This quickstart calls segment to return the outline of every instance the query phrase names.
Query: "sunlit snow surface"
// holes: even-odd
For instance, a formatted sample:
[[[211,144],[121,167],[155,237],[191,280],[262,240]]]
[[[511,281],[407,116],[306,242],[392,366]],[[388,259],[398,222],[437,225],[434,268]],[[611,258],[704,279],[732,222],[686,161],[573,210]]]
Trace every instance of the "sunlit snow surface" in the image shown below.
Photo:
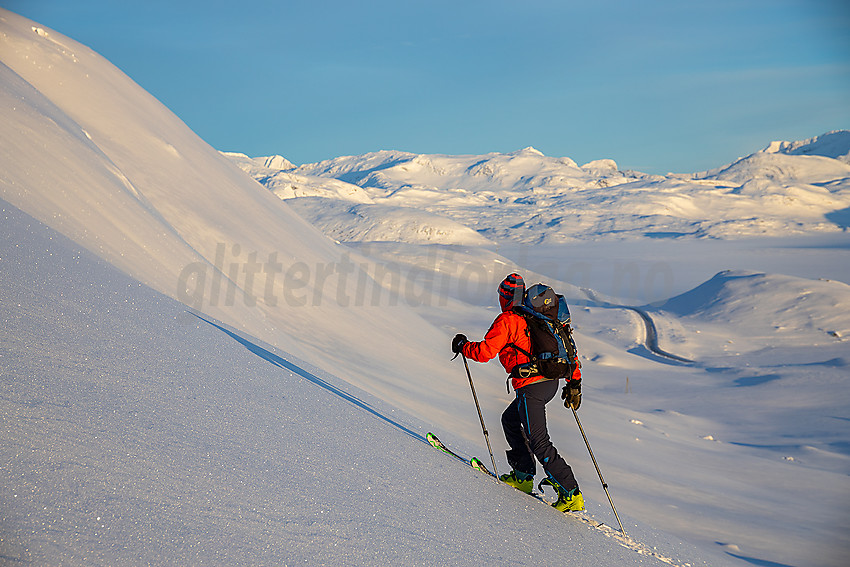
[[[294,167],[283,159],[218,154],[138,86],[89,48],[4,10],[0,14],[0,152],[1,156],[0,347],[3,464],[0,468],[0,558],[36,564],[460,564],[474,558],[489,564],[584,564],[843,565],[850,531],[850,391],[847,386],[850,324],[847,135],[841,131],[801,142],[775,143],[737,162],[692,175],[651,176],[619,170],[610,159],[580,165],[532,149],[481,156],[426,156],[386,151]],[[512,270],[556,286],[571,303],[586,384],[580,415],[630,538],[623,543],[587,522],[616,523],[572,416],[553,401],[549,414],[552,438],[575,470],[589,506],[585,521],[567,518],[437,452],[421,440],[429,429],[463,454],[488,458],[466,377],[446,346],[456,331],[480,338],[495,315],[495,285]],[[471,367],[500,472],[506,469],[498,417],[513,395],[505,392],[504,374],[495,362]],[[644,314],[652,323],[662,353],[649,349]]]

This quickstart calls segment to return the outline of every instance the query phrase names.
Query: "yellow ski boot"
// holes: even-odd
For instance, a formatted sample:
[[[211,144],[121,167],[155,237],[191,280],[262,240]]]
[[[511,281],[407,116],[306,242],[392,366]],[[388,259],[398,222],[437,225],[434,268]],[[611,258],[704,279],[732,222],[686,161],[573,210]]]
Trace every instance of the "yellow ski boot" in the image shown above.
[[[513,469],[510,473],[501,475],[500,480],[513,487],[527,494],[531,493],[534,486],[533,475],[514,470]]]

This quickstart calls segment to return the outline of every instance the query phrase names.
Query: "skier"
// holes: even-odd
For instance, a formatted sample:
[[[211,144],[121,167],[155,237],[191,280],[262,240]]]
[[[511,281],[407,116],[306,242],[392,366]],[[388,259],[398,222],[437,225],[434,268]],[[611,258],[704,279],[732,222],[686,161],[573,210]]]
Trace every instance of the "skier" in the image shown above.
[[[527,323],[523,317],[513,311],[512,307],[522,305],[526,285],[520,274],[512,273],[499,285],[498,291],[501,310],[481,342],[469,341],[464,334],[457,334],[452,341],[452,351],[478,362],[486,362],[497,356],[511,378],[516,397],[503,413],[501,420],[506,439],[510,449],[506,453],[511,472],[500,476],[500,480],[526,493],[532,493],[536,471],[535,456],[548,476],[540,484],[553,486],[560,496],[553,506],[561,512],[584,510],[584,501],[572,470],[551,442],[547,428],[545,406],[557,393],[559,381],[548,379],[538,373],[528,376],[519,369],[526,368],[531,359],[520,350],[530,353],[532,349]],[[581,373],[576,363],[561,396],[566,407],[578,408],[581,400],[580,387]]]

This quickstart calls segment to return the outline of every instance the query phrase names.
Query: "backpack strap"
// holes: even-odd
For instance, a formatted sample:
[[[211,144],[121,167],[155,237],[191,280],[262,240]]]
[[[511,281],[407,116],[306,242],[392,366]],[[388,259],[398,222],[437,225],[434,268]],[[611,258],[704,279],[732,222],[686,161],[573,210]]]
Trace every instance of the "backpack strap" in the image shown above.
[[[505,345],[502,350],[509,347],[513,348],[530,359],[533,363],[537,361],[537,357],[531,353],[520,347],[514,343],[510,342]]]
[[[507,348],[512,348],[529,358],[529,362],[516,365],[512,368],[506,380],[506,388],[509,394],[510,390],[509,383],[511,378],[525,378],[541,374],[537,365],[539,358],[534,354],[512,342],[509,342],[499,351],[501,352]],[[530,337],[530,332],[528,328],[528,318],[531,316],[520,306],[513,306],[512,311],[523,318],[526,322],[526,334]]]
[[[572,329],[569,323],[562,323],[559,321],[553,321],[552,323],[557,333],[564,333],[563,339],[564,345],[566,348],[570,363],[572,364],[578,357],[577,348],[572,336]]]
[[[520,347],[514,343],[510,342],[500,349],[500,353],[507,348],[513,348],[530,359],[530,361],[535,362],[537,361],[537,357],[530,352]],[[522,317],[526,322],[526,328],[525,332],[530,338],[530,333],[527,321],[528,315],[524,313],[521,307],[516,306],[512,308],[512,312]]]

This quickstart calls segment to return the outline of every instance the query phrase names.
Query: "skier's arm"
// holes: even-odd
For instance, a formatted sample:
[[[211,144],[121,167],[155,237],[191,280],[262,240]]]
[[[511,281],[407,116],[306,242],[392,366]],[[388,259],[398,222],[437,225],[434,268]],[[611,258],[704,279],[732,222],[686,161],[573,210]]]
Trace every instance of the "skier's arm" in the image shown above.
[[[478,342],[470,341],[463,345],[463,355],[478,362],[486,362],[496,357],[509,341],[509,329],[504,316],[499,316],[493,323],[482,341]]]

